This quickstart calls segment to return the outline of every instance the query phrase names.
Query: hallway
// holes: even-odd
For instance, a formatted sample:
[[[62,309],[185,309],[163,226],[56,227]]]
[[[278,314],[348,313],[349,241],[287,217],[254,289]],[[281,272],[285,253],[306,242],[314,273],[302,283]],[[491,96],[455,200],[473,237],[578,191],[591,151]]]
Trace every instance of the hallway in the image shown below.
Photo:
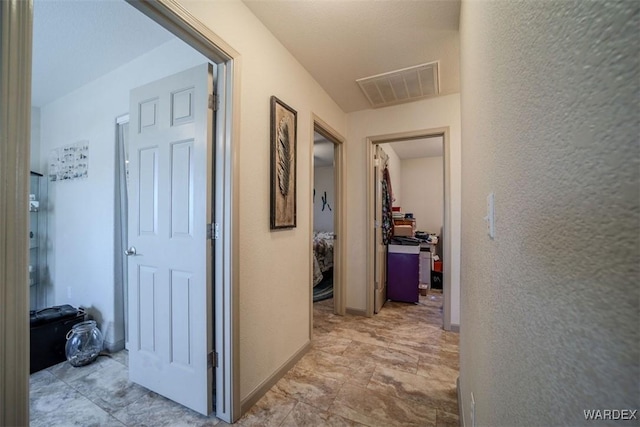
[[[442,293],[432,290],[429,296],[422,296],[418,305],[388,302],[377,316],[370,318],[348,315],[343,317],[332,314],[333,300],[327,300],[314,304],[314,331],[312,348],[238,423],[243,426],[388,426],[392,425],[437,426],[458,426],[456,380],[458,376],[458,334],[441,330],[441,317]]]
[[[372,318],[349,315],[343,317],[332,314],[333,299],[314,304],[314,327],[312,349],[236,424],[242,426],[391,426],[458,426],[456,383],[459,368],[458,333],[442,331],[441,326],[442,293],[432,290],[429,296],[422,296],[418,305],[388,302],[379,314]],[[32,375],[30,381],[31,425],[49,427],[75,425],[132,426],[150,425],[159,426],[210,426],[227,424],[213,417],[207,418],[128,381],[127,352],[122,350],[111,358],[101,356],[95,364],[75,369],[65,362]]]

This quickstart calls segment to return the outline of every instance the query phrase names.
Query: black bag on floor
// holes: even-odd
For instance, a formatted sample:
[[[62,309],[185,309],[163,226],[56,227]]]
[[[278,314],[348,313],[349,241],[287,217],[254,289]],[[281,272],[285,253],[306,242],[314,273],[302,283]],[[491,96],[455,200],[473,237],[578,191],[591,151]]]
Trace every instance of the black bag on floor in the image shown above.
[[[33,373],[62,362],[66,359],[65,351],[66,335],[71,328],[76,324],[85,320],[85,314],[84,310],[75,308],[70,305],[61,305],[30,312],[30,372]]]

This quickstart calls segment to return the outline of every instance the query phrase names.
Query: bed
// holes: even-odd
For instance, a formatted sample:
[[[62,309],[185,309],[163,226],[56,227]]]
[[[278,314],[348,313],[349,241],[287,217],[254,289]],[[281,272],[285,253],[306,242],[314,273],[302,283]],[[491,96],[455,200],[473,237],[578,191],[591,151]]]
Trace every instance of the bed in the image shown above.
[[[334,232],[315,232],[313,241],[314,263],[313,285],[314,287],[320,283],[324,277],[323,273],[327,272],[333,268],[334,236]]]

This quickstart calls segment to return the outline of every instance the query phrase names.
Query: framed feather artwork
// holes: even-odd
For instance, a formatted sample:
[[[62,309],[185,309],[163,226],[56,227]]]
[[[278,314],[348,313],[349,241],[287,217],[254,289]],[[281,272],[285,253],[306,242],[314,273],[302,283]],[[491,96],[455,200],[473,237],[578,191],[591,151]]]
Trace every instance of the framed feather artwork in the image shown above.
[[[296,187],[297,127],[297,112],[273,95],[271,101],[271,166],[270,170],[271,178],[270,225],[273,229],[296,228]]]

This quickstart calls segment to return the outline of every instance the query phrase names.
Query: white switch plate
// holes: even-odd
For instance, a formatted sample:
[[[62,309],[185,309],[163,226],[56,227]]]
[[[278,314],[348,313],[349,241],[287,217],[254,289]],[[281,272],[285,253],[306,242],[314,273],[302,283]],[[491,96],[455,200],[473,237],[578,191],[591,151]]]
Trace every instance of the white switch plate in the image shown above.
[[[493,192],[491,192],[486,199],[487,210],[487,214],[484,219],[486,220],[487,224],[487,232],[490,238],[493,239],[495,238],[495,216],[494,201],[495,197]]]

